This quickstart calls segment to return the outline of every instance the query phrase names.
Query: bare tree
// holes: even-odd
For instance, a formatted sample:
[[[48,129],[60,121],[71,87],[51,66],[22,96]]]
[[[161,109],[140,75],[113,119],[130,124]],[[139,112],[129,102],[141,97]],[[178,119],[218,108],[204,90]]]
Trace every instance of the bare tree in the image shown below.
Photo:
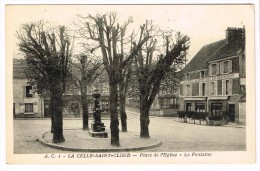
[[[75,86],[80,90],[81,96],[81,100],[83,115],[83,129],[85,130],[89,129],[89,123],[88,125],[89,115],[88,106],[87,91],[90,86],[103,71],[101,67],[102,63],[101,60],[97,59],[94,57],[93,57],[90,53],[86,54],[77,55],[76,60],[77,58],[77,63],[73,63],[75,69],[74,70],[72,74],[72,79]]]
[[[189,37],[181,35],[180,33],[176,33],[176,43],[172,42],[172,44],[170,47],[169,36],[165,36],[163,37],[166,41],[165,45],[162,47],[166,47],[166,53],[159,55],[158,60],[153,60],[153,56],[156,49],[156,45],[158,40],[154,38],[149,40],[146,44],[145,48],[139,51],[139,53],[136,57],[135,60],[137,75],[139,84],[140,98],[140,129],[141,127],[140,136],[142,138],[150,138],[149,131],[149,111],[152,104],[160,88],[161,81],[163,80],[165,75],[170,69],[173,63],[177,64],[178,63],[184,63],[184,53],[188,50],[189,46]]]
[[[121,128],[122,132],[127,132],[127,122],[126,105],[126,97],[129,83],[132,72],[132,67],[130,63],[129,65],[124,68],[120,74],[119,91],[119,108],[121,123]]]
[[[24,53],[26,62],[28,66],[27,71],[27,76],[31,84],[37,86],[37,90],[40,94],[45,91],[49,91],[50,95],[50,104],[52,125],[53,141],[55,143],[57,143],[65,141],[63,134],[63,103],[62,96],[66,89],[66,80],[68,71],[68,67],[69,59],[71,55],[71,45],[69,36],[66,34],[66,30],[65,26],[56,27],[52,27],[47,24],[47,22],[40,21],[38,22],[24,24],[17,34],[19,42],[18,44],[20,51]]]
[[[137,42],[136,46],[130,49],[128,53],[123,50],[127,49],[122,42],[122,40],[127,42],[131,45],[131,38],[127,38],[125,33],[129,24],[133,22],[131,16],[127,21],[122,24],[118,23],[119,19],[115,13],[112,12],[107,14],[101,15],[98,14],[95,16],[90,15],[86,17],[79,16],[81,20],[80,22],[81,24],[80,28],[82,32],[82,37],[85,37],[97,43],[97,48],[100,48],[102,54],[103,60],[104,65],[108,75],[109,81],[109,99],[110,103],[109,107],[110,115],[111,142],[111,145],[118,146],[120,145],[119,138],[119,130],[118,126],[119,124],[117,106],[118,108],[118,86],[120,82],[120,74],[122,71],[130,62],[138,52],[146,41],[152,37],[149,35],[144,35],[143,33],[145,26],[141,26],[140,38]]]

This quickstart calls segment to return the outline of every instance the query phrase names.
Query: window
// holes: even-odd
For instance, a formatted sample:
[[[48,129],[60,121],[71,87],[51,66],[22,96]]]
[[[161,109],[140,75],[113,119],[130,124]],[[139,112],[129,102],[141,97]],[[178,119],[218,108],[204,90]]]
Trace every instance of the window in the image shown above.
[[[228,61],[221,62],[220,65],[220,73],[224,74],[229,73],[233,72],[232,71],[232,60],[226,60]]]
[[[215,90],[214,92],[215,88],[215,83],[213,82],[211,82],[211,94],[214,95],[214,94]]]
[[[226,61],[223,63],[224,67],[224,73],[228,73],[229,71],[229,63],[230,62]]]
[[[212,103],[211,106],[211,113],[213,116],[217,116],[221,117],[222,115],[222,110],[223,106],[222,103]]]
[[[204,78],[205,76],[205,71],[201,71],[200,74],[200,78]]]
[[[225,92],[227,96],[229,93],[229,80],[225,80],[226,82],[226,92]]]
[[[205,83],[202,83],[202,96],[205,96]]]
[[[211,75],[216,75],[216,64],[211,64]]]
[[[33,113],[33,103],[25,103],[25,113]]]
[[[32,86],[26,86],[26,97],[32,97],[33,93],[32,95]]]
[[[205,112],[205,104],[203,103],[195,103],[195,111],[198,112]]]

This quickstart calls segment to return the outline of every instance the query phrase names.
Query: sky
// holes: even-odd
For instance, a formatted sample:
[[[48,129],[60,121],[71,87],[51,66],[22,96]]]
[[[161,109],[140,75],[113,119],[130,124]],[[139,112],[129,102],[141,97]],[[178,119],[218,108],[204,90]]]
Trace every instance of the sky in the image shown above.
[[[187,35],[190,37],[190,48],[187,57],[189,61],[199,50],[202,46],[225,38],[225,30],[229,27],[241,27],[245,26],[246,30],[253,21],[254,10],[253,6],[245,5],[7,5],[6,10],[6,37],[8,37],[7,44],[8,45],[7,52],[7,56],[17,56],[18,50],[17,44],[17,39],[15,36],[16,31],[20,28],[23,23],[27,23],[31,21],[46,20],[59,24],[71,25],[73,19],[78,14],[85,16],[89,14],[95,15],[97,13],[103,13],[113,11],[117,12],[122,20],[123,20],[132,15],[134,22],[131,27],[139,28],[139,24],[144,23],[145,19],[152,20],[161,28],[164,29],[171,29]]]

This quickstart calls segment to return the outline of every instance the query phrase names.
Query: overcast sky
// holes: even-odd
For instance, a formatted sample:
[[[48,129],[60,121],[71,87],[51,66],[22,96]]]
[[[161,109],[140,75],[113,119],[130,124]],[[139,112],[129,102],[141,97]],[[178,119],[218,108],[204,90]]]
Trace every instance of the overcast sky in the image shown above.
[[[73,19],[78,14],[85,16],[89,14],[101,13],[113,11],[117,12],[123,19],[133,15],[134,23],[137,27],[147,19],[152,20],[163,29],[172,29],[176,31],[180,31],[190,37],[190,48],[188,56],[189,60],[197,53],[200,48],[206,44],[214,42],[225,38],[225,31],[227,27],[241,27],[245,26],[246,29],[252,26],[254,10],[253,6],[245,5],[33,5],[9,5],[6,9],[6,37],[8,37],[7,47],[8,45],[7,55],[12,56],[17,52],[17,38],[14,36],[16,31],[20,28],[21,24],[43,19],[60,24],[69,25]]]

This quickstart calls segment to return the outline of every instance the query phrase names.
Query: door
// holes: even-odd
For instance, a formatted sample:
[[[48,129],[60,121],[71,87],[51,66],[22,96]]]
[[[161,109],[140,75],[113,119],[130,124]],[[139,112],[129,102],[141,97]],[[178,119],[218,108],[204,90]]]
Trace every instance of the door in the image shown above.
[[[229,113],[230,121],[233,122],[235,121],[235,104],[229,104]]]

